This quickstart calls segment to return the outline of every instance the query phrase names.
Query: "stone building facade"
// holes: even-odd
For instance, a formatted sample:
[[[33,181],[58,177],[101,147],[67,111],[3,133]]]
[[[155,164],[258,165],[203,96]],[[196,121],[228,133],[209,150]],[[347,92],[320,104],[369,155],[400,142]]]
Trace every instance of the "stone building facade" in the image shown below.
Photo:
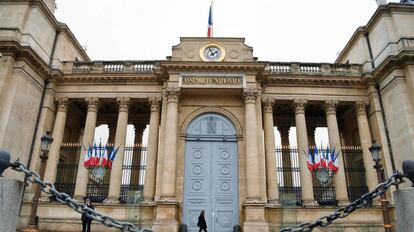
[[[210,231],[232,231],[235,225],[240,225],[244,231],[275,231],[280,228],[314,220],[348,203],[375,187],[378,182],[369,149],[375,139],[382,147],[382,161],[387,175],[400,168],[403,159],[413,159],[414,147],[414,5],[391,3],[379,7],[366,26],[358,28],[334,63],[290,63],[261,61],[253,56],[253,48],[246,45],[243,38],[181,38],[181,43],[172,47],[172,55],[161,61],[91,61],[67,26],[57,21],[53,14],[55,7],[54,0],[10,1],[0,0],[0,147],[10,151],[13,160],[18,158],[33,170],[39,170],[40,137],[50,130],[54,139],[49,151],[45,179],[80,201],[86,196],[92,197],[98,211],[118,219],[132,221],[158,232],[177,231],[180,224],[186,224],[190,232],[195,230],[199,210],[205,209]],[[100,186],[89,181],[89,172],[83,165],[82,150],[94,142],[95,127],[107,124],[109,131],[109,143],[120,147],[112,168]],[[322,185],[308,169],[306,151],[315,145],[315,130],[318,126],[327,128],[330,147],[339,151],[339,170],[329,185]],[[44,195],[38,209],[39,225],[42,231],[80,231],[80,215]],[[376,201],[370,207],[362,209],[328,227],[325,231],[378,231],[383,227],[380,203]],[[25,188],[18,230],[27,225],[34,188],[30,185]],[[127,125],[135,125],[135,146],[126,145]],[[279,131],[282,147],[275,147],[275,128]],[[7,176],[24,180],[21,175],[8,170]],[[296,132],[296,144],[289,144],[289,134]],[[101,225],[95,224],[96,231],[111,231]],[[142,146],[145,127],[149,139]]]

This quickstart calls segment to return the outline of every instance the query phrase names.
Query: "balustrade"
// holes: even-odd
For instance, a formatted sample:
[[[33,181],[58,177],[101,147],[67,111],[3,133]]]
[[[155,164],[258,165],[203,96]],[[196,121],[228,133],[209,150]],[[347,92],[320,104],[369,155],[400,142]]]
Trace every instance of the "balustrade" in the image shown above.
[[[333,64],[311,63],[292,63],[274,62],[270,62],[269,65],[269,69],[271,74],[291,74],[314,75],[316,74],[321,75],[356,75],[354,74],[361,75],[362,73],[362,66],[357,64]]]
[[[73,63],[72,73],[152,73],[156,66],[156,61],[95,61],[93,62],[77,62]]]

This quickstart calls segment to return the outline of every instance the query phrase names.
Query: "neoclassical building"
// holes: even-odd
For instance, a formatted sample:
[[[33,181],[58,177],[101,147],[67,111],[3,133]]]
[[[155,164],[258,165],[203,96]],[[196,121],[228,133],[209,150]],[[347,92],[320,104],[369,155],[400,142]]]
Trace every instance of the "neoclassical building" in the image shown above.
[[[245,44],[243,38],[211,38],[183,37],[165,60],[133,61],[92,61],[81,47],[69,28],[54,17],[55,2],[51,0],[12,1],[0,0],[0,148],[10,151],[13,160],[18,158],[33,170],[40,171],[40,138],[49,130],[54,138],[49,151],[44,179],[81,202],[85,196],[91,197],[97,211],[120,220],[126,220],[158,232],[178,231],[179,225],[185,224],[189,231],[196,231],[198,213],[205,209],[209,232],[230,232],[238,224],[245,231],[272,231],[314,220],[333,211],[375,188],[378,183],[369,148],[374,140],[382,146],[381,161],[388,176],[401,167],[403,159],[414,159],[414,26],[414,5],[409,1],[381,5],[366,25],[357,29],[334,63],[292,63],[263,61],[253,56],[253,48]],[[83,149],[96,141],[95,128],[103,125],[108,127],[108,147],[120,146],[112,168],[108,170],[101,184],[91,182],[89,170],[84,167]],[[314,131],[324,127],[328,132],[329,146],[339,152],[339,169],[329,184],[322,184],[307,167],[307,149],[317,147]],[[41,231],[80,231],[80,215],[46,195],[42,195],[37,214]],[[371,206],[357,211],[327,227],[324,231],[380,231],[383,225],[380,201],[374,201]],[[18,229],[24,229],[28,222],[35,188],[29,184],[24,191]],[[134,127],[134,144],[126,144],[128,124]],[[23,175],[7,170],[6,176],[23,180]],[[114,231],[97,223],[92,226],[98,231]],[[392,197],[389,193],[391,217],[394,211]],[[288,142],[291,133],[296,135],[295,143]],[[275,136],[279,138],[282,146],[275,146]],[[148,138],[143,140],[144,130]]]

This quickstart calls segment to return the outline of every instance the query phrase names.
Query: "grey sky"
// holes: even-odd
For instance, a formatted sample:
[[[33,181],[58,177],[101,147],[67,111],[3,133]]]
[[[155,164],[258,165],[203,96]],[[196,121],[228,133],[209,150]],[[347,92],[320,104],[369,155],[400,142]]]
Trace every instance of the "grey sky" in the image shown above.
[[[221,37],[246,37],[246,44],[254,48],[254,55],[263,61],[334,62],[337,55],[343,48],[358,26],[365,25],[377,8],[375,0],[257,0],[253,1],[239,0],[214,0],[214,36]],[[136,0],[56,0],[57,4],[56,16],[58,20],[67,24],[83,46],[87,44],[87,52],[93,60],[148,60],[163,59],[171,54],[171,47],[179,43],[179,37],[187,36],[196,37],[206,37],[209,5],[210,0],[177,0],[173,1],[161,0],[140,1]],[[392,0],[387,2],[400,2],[397,0]]]

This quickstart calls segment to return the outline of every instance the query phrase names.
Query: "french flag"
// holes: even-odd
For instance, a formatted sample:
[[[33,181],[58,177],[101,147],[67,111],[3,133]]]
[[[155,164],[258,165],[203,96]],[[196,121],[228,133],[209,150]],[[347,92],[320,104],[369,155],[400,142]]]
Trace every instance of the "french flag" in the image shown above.
[[[102,153],[101,166],[105,167],[106,165],[107,167],[108,161],[108,148],[109,150],[108,146],[106,146],[101,149],[103,149]]]
[[[114,147],[112,150],[109,156],[109,159],[107,163],[107,168],[110,170],[112,166],[112,164],[116,156],[116,154],[120,146],[119,146],[115,149]]]
[[[213,12],[212,11],[213,3],[212,1],[210,7],[209,11],[208,26],[207,37],[209,38],[213,36],[213,20],[212,16]]]
[[[92,146],[91,148],[90,144],[87,150],[84,146],[84,150],[87,152],[83,155],[85,156],[84,162],[84,166],[87,168],[89,168],[91,166]]]
[[[335,149],[333,149],[329,155],[330,156],[329,163],[328,165],[330,170],[331,170],[336,174],[338,172],[339,168],[338,165],[339,167],[338,160],[339,153],[338,151],[335,155]]]
[[[315,158],[314,154],[309,147],[308,152],[308,159],[307,164],[308,168],[312,173],[315,169]]]

